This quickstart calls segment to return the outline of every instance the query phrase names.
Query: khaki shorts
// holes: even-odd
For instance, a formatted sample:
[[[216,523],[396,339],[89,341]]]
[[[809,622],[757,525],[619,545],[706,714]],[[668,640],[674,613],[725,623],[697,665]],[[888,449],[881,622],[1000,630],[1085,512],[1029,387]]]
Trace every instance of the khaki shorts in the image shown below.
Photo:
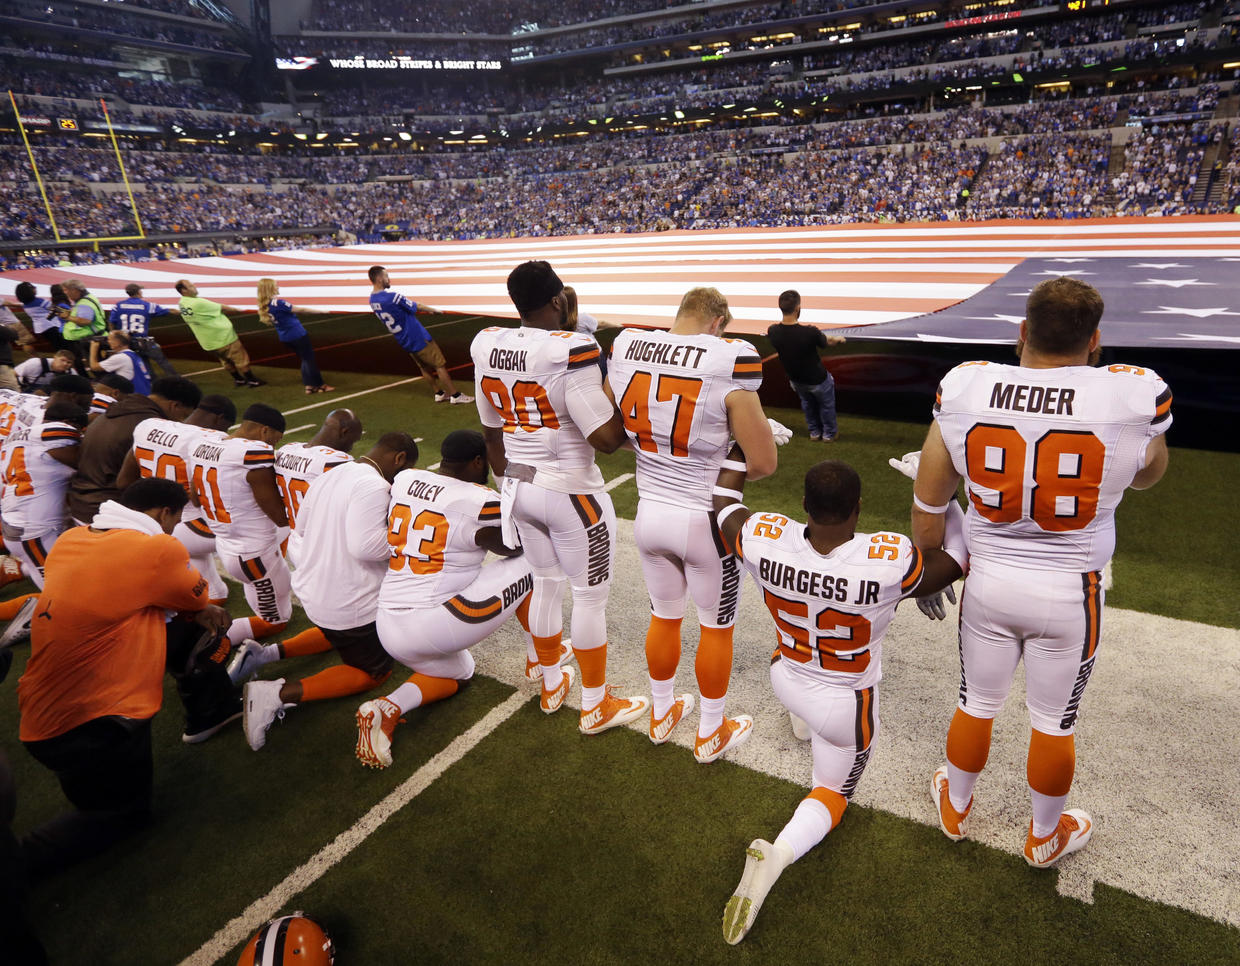
[[[411,354],[419,364],[432,370],[442,366],[446,365],[446,360],[441,350],[435,341],[431,340],[423,349]]]
[[[247,372],[250,368],[250,359],[241,341],[238,339],[213,352],[230,372],[234,371]]]

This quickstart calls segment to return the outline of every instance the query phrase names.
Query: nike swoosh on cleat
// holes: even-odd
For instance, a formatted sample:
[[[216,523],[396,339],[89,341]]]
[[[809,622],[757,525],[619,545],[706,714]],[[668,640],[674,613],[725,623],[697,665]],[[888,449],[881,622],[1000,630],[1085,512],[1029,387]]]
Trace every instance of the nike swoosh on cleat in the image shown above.
[[[670,713],[657,724],[653,730],[653,736],[658,739],[663,740],[669,733],[678,721]]]
[[[698,746],[697,751],[699,755],[707,755],[712,754],[718,749],[721,740],[718,734],[715,734],[703,745]],[[761,854],[750,851],[756,858],[762,858]]]
[[[1054,854],[1058,847],[1059,841],[1058,833],[1047,842],[1033,848],[1033,854],[1035,861],[1039,863],[1043,863]]]

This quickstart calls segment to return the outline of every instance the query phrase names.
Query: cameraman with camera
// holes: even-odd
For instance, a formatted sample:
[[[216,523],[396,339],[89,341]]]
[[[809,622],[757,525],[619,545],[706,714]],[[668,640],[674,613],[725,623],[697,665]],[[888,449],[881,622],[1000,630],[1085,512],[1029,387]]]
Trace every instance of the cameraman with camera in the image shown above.
[[[131,347],[146,359],[151,367],[158,366],[168,375],[175,376],[179,374],[166,357],[160,345],[150,334],[150,317],[181,313],[177,307],[168,308],[142,298],[143,287],[136,283],[129,283],[125,289],[127,298],[117,303],[112,309],[108,320],[110,327],[124,332],[129,336]]]
[[[119,330],[113,330],[105,336],[92,337],[89,342],[89,367],[93,375],[101,375],[105,373],[114,373],[132,382],[136,393],[148,396],[152,383],[151,372],[145,360],[131,348],[129,336]],[[105,344],[109,354],[101,359],[102,348]]]

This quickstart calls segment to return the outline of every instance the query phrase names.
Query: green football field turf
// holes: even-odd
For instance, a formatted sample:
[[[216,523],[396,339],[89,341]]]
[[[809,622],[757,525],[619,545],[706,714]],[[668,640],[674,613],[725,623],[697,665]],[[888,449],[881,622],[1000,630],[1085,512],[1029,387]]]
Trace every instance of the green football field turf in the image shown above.
[[[547,719],[528,701],[283,909],[305,908],[330,923],[342,964],[699,962],[812,963],[843,959],[865,963],[1240,963],[1240,930],[1099,884],[1090,905],[1057,894],[1054,873],[1033,871],[1012,855],[972,842],[954,844],[926,825],[855,804],[827,842],[784,873],[750,936],[737,948],[725,946],[719,933],[722,908],[741,872],[744,847],[757,831],[774,836],[805,788],[724,761],[705,769],[674,745],[654,749],[640,733],[625,730],[589,740],[577,734],[572,712]],[[139,965],[180,963],[463,734],[512,698],[513,688],[480,674],[453,700],[411,713],[400,730],[397,761],[383,773],[363,769],[353,757],[352,698],[298,709],[275,728],[264,752],[251,753],[237,729],[193,749],[180,743],[181,712],[171,685],[155,725],[157,823],[132,841],[35,888],[30,911],[55,963]],[[1173,448],[1170,472],[1156,489],[1127,495],[1120,511],[1115,590],[1108,605],[1234,628],[1240,625],[1230,544],[1240,513],[1223,488],[1240,470],[1240,456]],[[270,387],[236,391],[221,372],[194,376],[204,389],[271,403],[285,410],[290,429],[316,423],[336,405],[352,406],[368,427],[356,453],[386,430],[404,429],[423,439],[421,465],[436,463],[438,443],[450,429],[477,425],[474,406],[436,405],[420,380],[391,387],[417,370],[370,316],[326,320],[310,328],[333,395],[304,396],[295,369],[257,363]],[[803,469],[827,456],[852,462],[864,479],[862,527],[908,530],[909,485],[885,461],[919,446],[926,426],[843,413],[838,444],[810,444],[799,410],[768,411],[799,434],[780,453],[780,472],[747,489],[750,506],[797,512]],[[0,695],[0,724],[19,787],[18,834],[59,811],[65,802],[53,778],[17,744],[15,686],[30,649],[22,644]],[[484,322],[445,319],[434,331],[453,366],[467,361],[467,340]],[[240,326],[256,361],[283,351],[271,334]],[[630,480],[611,491],[619,517],[633,517],[637,493]],[[598,461],[608,481],[632,472],[632,455],[617,454]],[[298,677],[332,662],[326,655],[288,665]],[[214,367],[178,349],[184,373]],[[5,598],[29,589],[25,583],[4,589]],[[299,610],[288,633],[307,626]],[[288,435],[304,442],[312,427]],[[173,343],[178,327],[160,333]],[[235,962],[236,947],[218,962]]]

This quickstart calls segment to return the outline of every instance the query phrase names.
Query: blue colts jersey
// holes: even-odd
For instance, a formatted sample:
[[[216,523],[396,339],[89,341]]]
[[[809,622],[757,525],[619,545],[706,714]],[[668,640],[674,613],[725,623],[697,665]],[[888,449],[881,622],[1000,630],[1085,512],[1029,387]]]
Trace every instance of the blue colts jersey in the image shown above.
[[[396,292],[385,291],[371,294],[370,305],[375,314],[395,337],[398,343],[409,352],[419,352],[431,341],[431,337],[423,325],[417,319],[417,304]]]
[[[132,298],[116,303],[109,316],[109,323],[112,328],[125,332],[131,336],[149,336],[149,321],[151,317],[168,314],[168,310],[162,306],[143,299]]]

